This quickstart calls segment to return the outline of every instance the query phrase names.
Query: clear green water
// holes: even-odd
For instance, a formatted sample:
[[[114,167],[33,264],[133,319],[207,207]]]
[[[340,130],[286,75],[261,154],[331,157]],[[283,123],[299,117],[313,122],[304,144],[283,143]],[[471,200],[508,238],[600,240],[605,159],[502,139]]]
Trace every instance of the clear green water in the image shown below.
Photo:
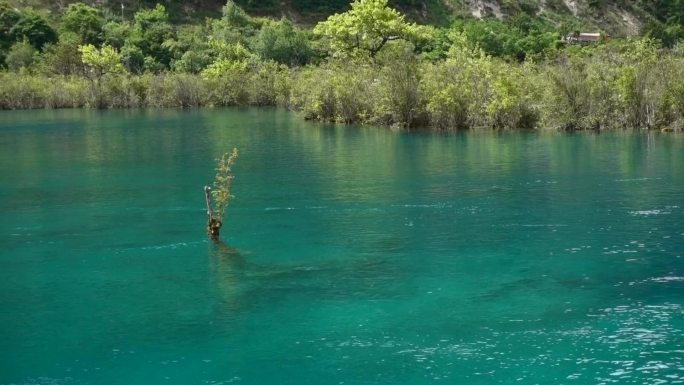
[[[95,111],[3,112],[0,117],[0,384],[600,384],[662,384],[684,382],[684,136],[615,133],[598,135],[469,133],[450,136],[394,133],[384,129],[313,125],[283,110]],[[212,179],[214,159],[235,145],[242,150],[223,246],[206,241],[203,185]]]

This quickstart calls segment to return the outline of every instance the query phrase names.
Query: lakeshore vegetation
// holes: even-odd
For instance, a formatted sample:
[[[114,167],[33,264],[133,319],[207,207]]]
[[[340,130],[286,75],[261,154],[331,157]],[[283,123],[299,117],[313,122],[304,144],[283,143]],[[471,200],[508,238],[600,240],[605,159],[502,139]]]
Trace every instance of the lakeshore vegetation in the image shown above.
[[[333,15],[310,28],[302,28],[284,18],[277,20],[251,16],[230,0],[219,17],[188,25],[173,25],[163,5],[137,11],[131,19],[81,3],[71,3],[62,14],[52,16],[30,8],[18,9],[0,0],[0,109],[57,108],[118,108],[227,106],[283,106],[300,112],[307,119],[346,123],[387,125],[399,128],[429,128],[445,131],[472,128],[525,129],[543,128],[573,130],[636,129],[682,130],[684,126],[684,12],[669,15],[676,19],[657,22],[645,28],[642,36],[587,45],[569,45],[561,38],[573,30],[531,17],[524,12],[507,20],[459,18],[447,27],[413,24],[384,0],[356,0],[348,11]]]

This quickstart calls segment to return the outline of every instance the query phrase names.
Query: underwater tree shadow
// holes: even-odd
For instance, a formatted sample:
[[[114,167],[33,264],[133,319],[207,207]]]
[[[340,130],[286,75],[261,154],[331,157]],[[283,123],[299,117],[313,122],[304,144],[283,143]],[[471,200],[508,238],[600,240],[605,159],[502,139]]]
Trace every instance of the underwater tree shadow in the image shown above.
[[[407,269],[389,258],[377,255],[322,262],[317,264],[273,265],[260,264],[249,262],[239,250],[220,241],[211,244],[210,255],[210,267],[224,306],[228,310],[236,312],[246,312],[251,309],[273,305],[294,297],[307,297],[313,301],[376,300],[397,298],[414,294],[417,289],[400,277],[407,277]]]

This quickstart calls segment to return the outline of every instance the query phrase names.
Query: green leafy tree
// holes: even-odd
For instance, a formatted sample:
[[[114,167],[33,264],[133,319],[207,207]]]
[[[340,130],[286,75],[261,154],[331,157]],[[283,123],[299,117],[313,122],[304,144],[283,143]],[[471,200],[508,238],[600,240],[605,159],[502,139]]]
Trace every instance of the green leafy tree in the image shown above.
[[[313,57],[313,50],[310,43],[305,34],[286,19],[284,19],[276,23],[265,24],[261,29],[254,44],[254,51],[264,60],[273,60],[286,65],[304,65],[311,61]]]
[[[672,47],[680,41],[684,40],[684,26],[681,24],[675,24],[667,25],[655,20],[652,20],[642,27],[641,33],[643,36],[658,40],[666,47]]]
[[[208,83],[210,91],[210,98],[215,105],[243,105],[247,104],[249,99],[250,73],[253,64],[256,60],[255,56],[245,47],[241,43],[232,44],[218,40],[210,39],[209,44],[216,59],[201,72],[202,76]]]
[[[211,32],[211,37],[231,43],[241,43],[248,46],[249,41],[258,33],[261,26],[260,22],[246,14],[244,10],[234,2],[229,0],[223,8],[223,17],[219,19],[213,19],[208,22],[208,26]]]
[[[199,73],[206,68],[213,62],[213,58],[208,50],[189,50],[184,52],[181,57],[173,62],[172,67],[174,71],[190,73]]]
[[[110,46],[106,45],[99,49],[89,43],[88,45],[79,46],[79,52],[81,53],[82,61],[88,70],[87,73],[92,83],[94,96],[98,107],[102,109],[107,104],[102,91],[102,80],[110,76],[124,73],[125,70],[122,64],[122,56],[116,49]]]
[[[40,50],[45,44],[57,42],[58,38],[58,35],[54,28],[49,24],[45,16],[31,9],[27,9],[22,12],[19,19],[10,30],[10,36],[16,41],[21,41],[26,38],[34,47]]]
[[[83,65],[80,52],[79,53],[80,38],[72,33],[65,32],[60,35],[59,41],[55,44],[46,45],[41,61],[42,71],[49,74],[70,75],[79,74],[83,74]]]
[[[26,39],[21,42],[15,43],[10,49],[7,55],[6,60],[7,65],[10,70],[17,71],[21,69],[30,69],[36,61],[39,52]]]
[[[674,24],[684,25],[684,0],[652,0],[647,3],[653,10],[656,16],[661,20],[669,24],[676,25]]]
[[[118,49],[122,48],[131,33],[132,28],[133,28],[131,24],[127,22],[123,22],[109,21],[103,25],[104,43]]]
[[[1,0],[0,3],[0,64],[4,63],[4,58],[14,41],[14,37],[11,33],[12,28],[20,18],[19,12],[12,7],[7,1]]]
[[[133,27],[126,39],[124,45],[128,45],[138,47],[141,51],[144,57],[145,66],[149,69],[154,71],[168,67],[172,58],[171,52],[163,44],[168,40],[174,38],[174,33],[173,28],[168,21],[168,15],[164,6],[158,4],[155,8],[138,11],[135,15]]]
[[[452,44],[447,54],[446,60],[427,67],[421,87],[426,99],[426,108],[432,127],[447,130],[454,130],[485,126],[489,121],[486,110],[493,70],[492,58],[486,55],[483,50],[472,44],[464,34],[453,32],[450,36]]]
[[[94,77],[99,79],[108,74],[116,74],[125,72],[122,63],[122,56],[116,49],[110,46],[106,45],[99,49],[90,44],[79,46],[79,52],[81,53],[83,62],[87,67],[89,71]]]
[[[373,58],[388,43],[394,40],[405,40],[413,42],[428,38],[425,29],[412,23],[406,22],[401,14],[387,5],[387,0],[357,0],[350,4],[352,9],[344,13],[332,15],[326,21],[318,23],[314,29],[314,33],[324,37],[329,43],[332,56],[363,56]]]
[[[141,48],[135,45],[131,44],[125,44],[121,49],[122,61],[127,70],[130,72],[138,74],[144,71],[145,67],[145,56]]]
[[[0,3],[0,37],[4,40],[10,38],[10,30],[16,23],[20,18],[20,13],[14,8],[6,1],[2,0]]]
[[[530,129],[535,127],[539,118],[538,109],[534,101],[538,99],[538,91],[535,87],[536,83],[536,75],[530,63],[519,64],[515,63],[506,63],[499,59],[492,62],[492,78],[490,84],[490,94],[485,112],[491,126],[495,128],[502,128]]]
[[[207,26],[187,26],[179,29],[176,34],[176,38],[167,40],[163,45],[170,52],[173,57],[171,68],[176,71],[190,73],[199,73],[214,61],[215,56],[206,37],[211,34]]]
[[[99,10],[90,6],[79,2],[70,4],[62,18],[62,28],[66,31],[76,34],[84,44],[92,44],[96,45],[101,43],[103,39],[103,34],[104,18]]]
[[[470,42],[477,45],[487,54],[493,56],[515,59],[519,61],[523,61],[528,58],[542,58],[554,53],[560,40],[560,36],[551,25],[536,21],[523,14],[507,22],[496,20],[488,20],[482,21],[465,19],[455,21],[451,28],[452,32],[464,34]]]
[[[222,9],[223,20],[233,27],[242,28],[247,27],[251,25],[251,19],[243,9],[232,0],[228,0],[226,4]]]
[[[382,67],[380,72],[378,90],[378,105],[375,112],[379,120],[399,127],[406,128],[416,127],[424,124],[423,102],[419,88],[423,71],[418,57],[414,53],[412,44],[401,42],[393,45],[382,51],[378,57]]]

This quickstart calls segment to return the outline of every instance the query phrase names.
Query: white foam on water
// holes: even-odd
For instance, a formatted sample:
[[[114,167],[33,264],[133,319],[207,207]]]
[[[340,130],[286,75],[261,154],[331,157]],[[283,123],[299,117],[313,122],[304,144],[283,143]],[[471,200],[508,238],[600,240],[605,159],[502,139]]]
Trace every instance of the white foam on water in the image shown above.
[[[637,210],[629,211],[629,215],[640,216],[663,215],[671,214],[673,210],[679,209],[679,205],[667,205],[662,208],[658,208],[647,210]]]
[[[680,282],[684,281],[684,277],[674,276],[666,276],[662,277],[652,278],[651,280],[655,282]]]
[[[660,215],[664,215],[671,214],[671,212],[669,211],[658,209],[653,209],[651,210],[642,210],[632,211],[628,212],[632,215],[637,216],[643,216]]]
[[[641,181],[656,180],[660,180],[663,178],[649,178],[646,177],[642,178],[634,178],[620,179],[616,179],[613,181],[618,182],[632,182]]]
[[[140,248],[143,250],[156,250],[171,249],[175,249],[202,244],[208,242],[205,240],[201,241],[187,242],[181,242],[169,244],[153,246],[148,246]]]
[[[287,211],[296,210],[296,208],[294,207],[268,207],[263,210],[265,211]]]
[[[452,208],[453,206],[452,204],[444,203],[439,202],[441,203],[425,204],[410,204],[396,205],[392,205],[392,207],[409,208],[435,208],[439,209],[448,208]]]

